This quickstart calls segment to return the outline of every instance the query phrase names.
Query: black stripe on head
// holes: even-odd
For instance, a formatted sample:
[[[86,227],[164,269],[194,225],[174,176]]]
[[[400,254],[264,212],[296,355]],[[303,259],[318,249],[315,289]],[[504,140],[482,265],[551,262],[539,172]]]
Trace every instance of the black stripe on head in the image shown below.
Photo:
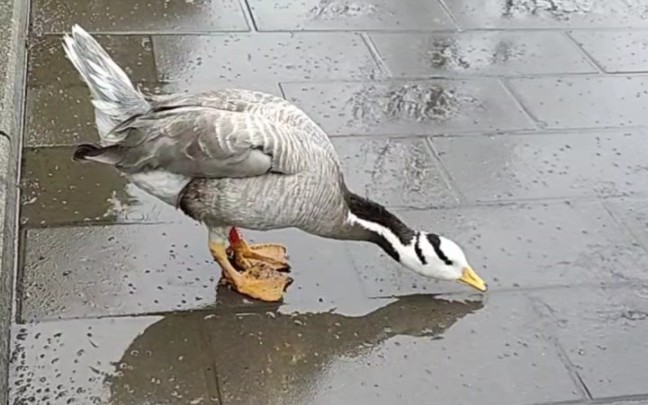
[[[391,257],[398,262],[400,262],[400,255],[390,243],[381,235],[372,232],[369,238],[370,241],[378,245]]]
[[[415,252],[419,259],[423,265],[427,264],[427,260],[424,256],[420,247],[420,232],[417,232],[414,246]]]
[[[404,245],[409,245],[415,236],[415,231],[410,228],[383,206],[377,203],[352,193],[348,190],[344,190],[345,201],[349,211],[361,219],[376,223],[390,230],[399,240]]]
[[[426,236],[428,240],[433,247],[437,256],[447,265],[452,265],[453,263],[445,254],[441,249],[440,247],[441,241],[438,235],[430,233],[429,232]]]

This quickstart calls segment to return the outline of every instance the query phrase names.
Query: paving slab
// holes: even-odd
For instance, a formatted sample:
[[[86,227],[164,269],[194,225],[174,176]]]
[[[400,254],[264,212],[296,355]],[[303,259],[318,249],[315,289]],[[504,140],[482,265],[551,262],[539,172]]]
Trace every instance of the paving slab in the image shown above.
[[[593,59],[605,72],[610,73],[639,72],[644,72],[648,71],[648,57],[646,57],[646,51],[648,48],[648,31],[629,30],[607,31],[589,31],[571,31],[569,34]]]
[[[209,319],[207,326],[210,339],[217,357],[217,369],[224,404],[360,404],[426,403],[431,398],[451,398],[454,404],[500,404],[504,397],[509,403],[522,404],[575,399],[579,397],[565,369],[550,345],[540,337],[541,328],[528,301],[522,296],[491,296],[480,310],[481,305],[436,299],[428,296],[398,300],[361,317],[344,317],[328,313],[281,316],[274,314],[226,315]],[[250,381],[255,381],[255,389],[251,389]]]
[[[98,138],[90,92],[87,87],[81,85],[69,86],[59,83],[55,83],[50,85],[34,87],[28,87],[26,96],[25,147],[42,146],[57,146],[90,142],[96,142]]]
[[[558,2],[554,1],[522,0],[444,0],[447,7],[462,28],[517,28],[526,29],[530,28],[599,27],[646,27],[646,21],[643,17],[645,10],[642,0],[627,2],[620,0],[567,0]]]
[[[23,247],[25,251],[21,274],[21,319],[26,321],[163,312],[176,309],[192,309],[204,307],[214,303],[220,270],[208,253],[206,229],[189,221],[184,223],[157,225],[129,225],[98,227],[70,227],[27,230]]]
[[[361,36],[353,33],[273,33],[264,35],[252,34],[236,34],[201,36],[155,36],[153,40],[159,79],[163,81],[204,81],[209,79],[225,81],[316,80],[355,79],[373,77],[380,74],[378,66]]]
[[[588,196],[606,196],[643,193],[648,189],[648,173],[643,152],[647,133],[635,130],[626,132],[560,133],[550,133],[523,135],[479,136],[444,138],[434,138],[432,142],[455,187],[470,201],[516,200],[552,198],[568,198]]]
[[[473,267],[493,290],[505,288],[534,288],[558,285],[576,285],[646,280],[647,255],[631,235],[614,220],[599,202],[581,202],[577,203],[553,203],[407,211],[398,212],[406,222],[425,231],[435,232],[452,239],[463,247]],[[408,271],[373,246],[359,245],[350,250],[369,296],[393,296],[422,293],[470,292],[467,287],[451,282],[435,281]]]
[[[204,317],[172,315],[164,317],[112,318],[85,320],[73,320],[22,325],[16,325],[12,332],[13,346],[10,370],[10,398],[12,404],[102,404],[121,405],[144,404],[174,405],[179,404],[219,404],[217,381],[212,357],[207,353],[201,330],[201,322]]]
[[[645,102],[648,97],[648,76],[573,76],[557,78],[509,79],[512,87],[530,113],[547,128],[591,128],[641,126],[648,124],[648,103]]]
[[[170,0],[162,3],[139,0],[125,0],[109,1],[93,0],[85,2],[77,2],[73,0],[34,0],[32,7],[32,30],[37,33],[59,33],[68,32],[73,24],[78,24],[90,32],[163,32],[167,31],[184,32],[245,31],[249,30],[240,2],[236,0],[202,0],[198,1]]]
[[[367,0],[352,2],[341,0],[308,0],[297,2],[289,0],[275,0],[271,1],[257,0],[249,0],[249,4],[257,28],[262,31],[334,30],[415,30],[452,29],[456,27],[438,1],[403,0],[396,2],[385,0]]]
[[[494,132],[517,129],[534,128],[534,125],[521,109],[516,101],[496,79],[469,80],[439,80],[418,81],[350,82],[312,83],[307,84],[293,83],[281,83],[287,98],[294,102],[322,126],[329,135],[398,134],[421,135],[476,131]]]
[[[437,160],[433,155],[429,146],[424,138],[354,137],[333,138],[333,143],[342,164],[347,184],[351,190],[359,194],[373,199],[389,207],[411,207],[422,208],[455,204],[459,201],[448,184]]]
[[[425,33],[371,33],[370,37],[393,77],[426,77],[442,75],[498,75],[505,76],[559,73],[596,73],[596,69],[574,46],[566,36],[558,32],[505,32],[501,32]]]
[[[172,224],[127,225],[51,228],[27,230],[24,245],[24,262],[22,267],[21,318],[26,321],[181,311],[220,306],[235,308],[257,305],[255,301],[245,299],[236,294],[220,293],[228,290],[224,286],[216,290],[221,271],[208,253],[206,228],[189,220]],[[266,234],[249,233],[249,240],[255,241],[284,243],[288,247],[295,281],[289,290],[284,302],[296,308],[309,309],[315,308],[330,309],[347,299],[361,299],[363,289],[344,243],[333,241],[327,241],[296,231],[285,230]]]
[[[646,249],[648,249],[648,198],[644,197],[639,197],[635,198],[623,198],[609,199],[604,202],[607,209],[609,209],[618,222],[628,229],[633,235],[642,245]]]
[[[63,37],[58,35],[30,38],[29,43],[27,81],[28,87],[44,86],[54,84],[62,85],[64,89],[72,85],[79,85],[85,87],[79,75],[65,55],[63,47]],[[152,82],[156,80],[155,67],[151,38],[147,35],[93,35],[116,62],[129,76],[135,82]]]
[[[540,306],[553,322],[551,332],[556,334],[558,342],[564,349],[569,359],[574,365],[578,374],[594,398],[619,397],[648,394],[645,378],[648,372],[648,342],[643,338],[648,331],[648,288],[645,284],[632,287],[591,289],[573,288],[567,293],[563,290],[534,292],[533,296],[540,300]]]
[[[62,147],[60,148],[42,148],[26,149],[23,154],[21,212],[21,221],[24,226],[32,227],[60,226],[87,223],[152,223],[176,221],[184,215],[172,207],[128,183],[127,179],[111,167],[98,164],[82,164],[72,160],[73,148]]]

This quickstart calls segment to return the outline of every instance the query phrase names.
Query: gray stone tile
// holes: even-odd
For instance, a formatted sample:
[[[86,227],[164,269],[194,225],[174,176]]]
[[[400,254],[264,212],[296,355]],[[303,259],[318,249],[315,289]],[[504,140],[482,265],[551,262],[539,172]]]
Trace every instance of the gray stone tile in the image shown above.
[[[648,124],[648,76],[622,77],[608,77],[593,76],[573,77],[555,78],[509,79],[512,86],[530,112],[548,128],[612,127],[638,126]]]
[[[28,321],[62,318],[140,314],[221,306],[232,308],[259,307],[264,305],[230,292],[225,287],[216,289],[221,270],[208,253],[206,229],[192,221],[187,220],[183,223],[144,225],[115,225],[103,227],[83,227],[51,228],[27,231],[22,279],[21,317]],[[288,248],[294,281],[283,302],[295,309],[331,309],[344,300],[362,299],[362,286],[343,243],[323,240],[295,231],[285,230],[266,234],[250,233],[250,241],[269,241],[285,243]]]
[[[643,17],[645,11],[640,0],[630,4],[620,0],[569,0],[558,2],[530,0],[445,0],[446,5],[457,20],[460,26],[466,28],[547,28],[570,27],[615,27],[646,26],[646,21]]]
[[[83,85],[79,75],[70,61],[66,58],[63,48],[63,40],[61,36],[47,36],[40,38],[30,39],[29,45],[28,68],[27,80],[30,87],[58,84],[64,89],[72,85]],[[140,35],[117,36],[105,35],[95,35],[97,40],[124,70],[134,82],[152,82],[156,80],[155,64],[150,36]]]
[[[25,147],[72,145],[85,142],[97,142],[98,138],[90,92],[84,85],[66,86],[60,82],[45,86],[31,87],[27,89],[25,119]]]
[[[648,71],[648,58],[646,54],[648,50],[648,31],[631,31],[627,30],[619,31],[574,31],[569,33],[580,45],[596,62],[606,73],[633,72],[644,72]]]
[[[446,236],[463,246],[469,260],[476,271],[492,289],[520,287],[529,288],[562,285],[591,284],[641,279],[645,280],[648,276],[644,269],[648,263],[645,251],[638,246],[628,232],[621,228],[599,202],[583,202],[571,204],[563,203],[521,205],[409,211],[400,213],[405,221],[417,228]],[[369,296],[386,296],[424,293],[473,292],[458,283],[431,280],[413,273],[394,262],[374,246],[359,244],[350,250]]]
[[[342,163],[347,183],[352,190],[359,194],[376,200],[387,206],[396,207],[412,207],[421,208],[458,203],[441,171],[436,159],[432,154],[429,146],[424,138],[343,137],[345,138],[334,138],[333,142]]]
[[[514,200],[558,197],[603,196],[643,193],[648,189],[648,176],[637,175],[646,171],[644,147],[646,134],[638,131],[626,132],[598,133],[552,133],[528,135],[505,135],[489,137],[480,136],[470,137],[436,138],[432,141],[455,186],[471,201]]]
[[[429,403],[430,398],[451,398],[452,404],[500,404],[503,397],[510,403],[523,404],[578,399],[577,394],[568,374],[550,345],[540,338],[541,327],[528,301],[520,296],[492,295],[484,307],[474,302],[461,303],[426,296],[402,298],[361,316],[341,316],[335,313],[226,315],[209,319],[207,326],[217,360],[218,375],[224,404],[358,404]],[[258,389],[251,390],[249,381],[256,381]]]
[[[382,134],[437,134],[449,132],[484,131],[491,132],[534,127],[515,101],[496,79],[478,80],[446,80],[326,83],[305,84],[291,83],[282,84],[286,97],[302,108],[331,135]]]
[[[628,288],[577,289],[534,292],[533,295],[540,299],[547,316],[554,321],[554,326],[551,330],[556,336],[576,370],[594,398],[617,397],[648,394],[648,388],[645,383],[645,377],[648,372],[648,344],[645,337],[648,332],[648,289],[645,285]]]
[[[342,0],[307,0],[299,2],[284,0],[265,1],[261,0],[251,0],[249,2],[256,26],[261,30],[412,30],[451,29],[455,27],[451,20],[438,2],[434,1],[402,0],[397,2],[386,0],[369,0],[358,2],[350,2]]]
[[[204,0],[200,1],[170,0],[163,3],[138,0],[117,0],[109,1],[93,0],[86,2],[78,2],[70,0],[36,0],[32,5],[32,31],[39,33],[60,33],[70,31],[72,24],[78,24],[90,32],[159,32],[170,31],[179,32],[247,31],[248,27],[239,0]]]
[[[164,317],[152,317],[57,321],[14,326],[10,370],[10,396],[12,404],[104,404],[121,405],[144,404],[219,404],[218,392],[213,360],[203,339],[201,331],[204,314],[190,316],[172,315]]]
[[[98,164],[82,164],[72,160],[73,148],[63,147],[61,148],[48,148],[26,149],[23,153],[21,217],[23,225],[35,227],[77,224],[86,222],[97,223],[131,223],[176,221],[184,216],[172,207],[132,185],[112,167]]]
[[[27,231],[23,246],[25,250],[22,277],[21,318],[27,321],[162,312],[178,309],[192,309],[204,307],[215,303],[216,285],[220,275],[220,269],[213,261],[207,249],[207,234],[205,229],[197,224],[188,221],[183,223],[159,225],[124,225],[36,229]]]
[[[286,33],[271,33],[262,35],[244,34],[216,35],[212,36],[156,36],[153,40],[155,48],[156,62],[159,78],[163,81],[209,80],[234,81],[322,80],[347,79],[372,77],[378,74],[378,67],[362,38],[358,34],[344,33],[325,33],[321,34],[309,33],[292,34]]]
[[[638,198],[622,198],[606,200],[604,203],[611,212],[614,217],[633,234],[638,241],[648,250],[648,200],[645,196]]]
[[[580,54],[568,38],[558,32],[465,32],[448,34],[410,33],[372,33],[371,38],[392,75],[396,77],[427,77],[435,75],[455,74],[502,75],[596,72],[595,68]]]

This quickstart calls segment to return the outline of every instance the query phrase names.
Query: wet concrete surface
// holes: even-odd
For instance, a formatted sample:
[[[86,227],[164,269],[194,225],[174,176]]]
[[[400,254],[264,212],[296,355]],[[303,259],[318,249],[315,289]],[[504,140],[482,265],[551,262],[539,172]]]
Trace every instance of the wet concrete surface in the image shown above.
[[[619,196],[644,193],[648,188],[648,168],[645,163],[645,146],[646,132],[642,130],[631,131],[560,133],[545,133],[529,135],[524,137],[511,137],[506,134],[488,137],[435,138],[432,142],[450,176],[461,193],[470,201],[495,201],[537,199],[548,196],[564,197],[593,196]]]
[[[348,33],[323,34],[301,33],[269,33],[261,36],[254,34],[241,34],[198,36],[156,36],[153,41],[156,52],[156,66],[160,80],[167,81],[206,80],[203,78],[218,79],[225,81],[250,80],[324,80],[369,78],[380,75],[379,68],[360,35]]]
[[[424,138],[400,138],[358,136],[336,138],[332,141],[337,150],[344,170],[347,184],[358,193],[381,202],[388,207],[405,207],[424,208],[456,204],[458,199],[447,180],[443,170],[433,155],[432,151]]]
[[[576,40],[601,68],[607,73],[639,72],[648,70],[648,59],[646,56],[646,50],[648,47],[648,32],[642,31],[620,30],[614,31],[601,31],[597,32],[585,31],[573,31],[568,34]]]
[[[207,311],[142,317],[87,320],[69,320],[56,323],[49,322],[21,327],[14,333],[13,370],[15,396],[43,401],[54,398],[69,403],[154,404],[251,403],[301,403],[299,396],[308,396],[317,391],[318,375],[335,366],[344,366],[345,359],[370,355],[372,347],[389,343],[398,346],[397,336],[410,336],[413,340],[412,344],[438,341],[442,334],[463,318],[481,309],[483,303],[478,299],[462,301],[412,296],[391,300],[367,301],[349,314],[320,312],[295,314],[284,312],[276,306],[242,314]],[[219,402],[219,387],[227,387],[224,401]],[[243,340],[250,349],[242,352],[236,347]],[[250,386],[264,387],[260,391]]]
[[[33,1],[26,92],[25,146],[22,157],[20,246],[12,336],[11,404],[358,404],[429,403],[514,405],[587,404],[623,405],[648,403],[646,342],[648,267],[648,199],[646,179],[645,49],[646,6],[639,0],[499,0],[389,1],[385,0],[227,1],[196,0],[155,2],[40,0]],[[488,295],[475,294],[457,283],[433,281],[406,271],[373,245],[319,239],[294,230],[244,233],[252,241],[286,243],[295,281],[281,304],[260,304],[217,286],[220,271],[208,253],[205,229],[127,183],[124,178],[102,166],[72,163],[73,145],[97,140],[88,92],[61,51],[61,35],[73,22],[102,34],[98,38],[143,91],[159,94],[234,87],[263,90],[295,101],[333,136],[350,188],[383,203],[415,228],[442,233],[464,246],[471,264],[490,286]]]
[[[537,119],[542,127],[551,128],[579,128],[624,127],[645,126],[648,122],[648,104],[644,101],[648,100],[648,76],[611,76],[601,77],[597,75],[553,78],[510,79],[511,86],[529,112]],[[578,104],[584,108],[575,109],[570,107]]]
[[[250,0],[249,4],[257,26],[262,31],[334,30],[413,30],[448,29],[455,28],[452,20],[444,11],[441,5],[435,1],[425,2],[413,0],[404,0],[396,2],[387,0],[362,0],[358,1],[340,0],[309,0],[297,2],[289,0]]]
[[[486,303],[472,302],[462,303],[435,299],[429,296],[400,298],[359,318],[348,318],[327,314],[284,317],[272,314],[235,315],[210,319],[207,324],[213,349],[217,352],[217,367],[223,402],[234,404],[306,404],[357,403],[392,404],[398,401],[405,403],[427,403],[431,397],[450,398],[461,404],[499,404],[502,398],[525,404],[529,399],[560,400],[574,399],[576,394],[562,365],[552,356],[553,350],[541,335],[541,326],[527,300],[519,296],[492,297]],[[548,393],[528,376],[552,385],[552,390]],[[468,369],[458,370],[452,366],[456,362],[473,365]],[[504,320],[496,315],[500,309],[506,309],[508,315]],[[260,389],[250,390],[249,381],[257,381]],[[497,384],[498,378],[506,378],[510,384]],[[250,349],[244,353],[237,351],[242,344]]]
[[[22,224],[28,227],[42,227],[86,223],[126,223],[165,222],[177,220],[180,216],[174,208],[154,198],[128,183],[127,179],[109,167],[97,165],[89,165],[81,166],[72,160],[73,147],[57,147],[55,148],[37,148],[25,149],[23,156],[22,189]]]
[[[95,316],[122,315],[135,315],[139,313],[158,313],[215,306],[246,307],[255,303],[229,292],[227,288],[217,288],[221,270],[213,262],[207,248],[206,229],[187,219],[183,222],[163,224],[52,228],[28,230],[26,236],[26,253],[23,264],[21,316],[27,321]],[[304,310],[331,310],[344,303],[352,303],[363,300],[357,293],[363,289],[356,273],[346,243],[324,240],[289,230],[275,232],[272,236],[255,232],[244,233],[253,242],[279,241],[291,247],[290,255],[295,281],[284,300],[286,306]]]
[[[478,130],[493,132],[517,129],[532,129],[536,127],[516,101],[496,79],[452,80],[365,82],[339,82],[308,84],[300,83],[286,83],[281,85],[288,99],[298,104],[332,136],[339,135],[389,134],[435,135],[451,132],[470,132]]]
[[[481,33],[443,34],[403,33],[373,33],[369,35],[392,75],[396,77],[428,77],[441,74],[478,75],[508,75],[595,72],[596,68],[581,54],[569,39],[559,33],[553,32],[479,32]]]
[[[644,284],[638,287],[577,290],[572,294],[563,294],[558,291],[534,292],[534,298],[538,300],[537,305],[550,318],[554,320],[554,332],[558,341],[575,367],[594,398],[601,398],[643,393],[641,387],[648,372],[648,365],[639,353],[645,352],[648,346],[648,342],[635,339],[640,335],[645,335],[648,331],[648,290]],[[609,367],[617,362],[623,363],[625,367]]]
[[[580,27],[584,28],[603,27],[646,27],[645,8],[641,1],[609,0],[567,0],[563,1],[539,0],[445,0],[445,4],[456,19],[459,25],[466,28],[497,28],[501,29],[520,28],[551,28]]]
[[[161,3],[142,0],[121,0],[113,1],[91,0],[87,2],[78,2],[67,0],[34,0],[32,19],[34,32],[41,34],[66,32],[72,24],[76,23],[86,27],[91,32],[119,32],[184,31],[199,32],[222,31],[248,31],[248,26],[242,11],[240,2],[236,0],[169,0]]]

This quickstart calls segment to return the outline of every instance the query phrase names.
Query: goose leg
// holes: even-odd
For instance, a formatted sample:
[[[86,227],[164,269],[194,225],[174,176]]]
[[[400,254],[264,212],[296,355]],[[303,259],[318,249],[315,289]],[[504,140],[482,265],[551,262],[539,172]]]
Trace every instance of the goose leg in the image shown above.
[[[292,279],[284,273],[279,272],[261,262],[253,265],[241,272],[237,271],[229,260],[227,250],[222,240],[212,237],[212,231],[210,235],[209,247],[213,257],[222,269],[222,280],[238,292],[253,298],[265,301],[272,302],[281,300],[286,289],[292,283]]]
[[[238,230],[233,226],[229,233],[230,246],[227,252],[233,257],[234,263],[239,269],[244,270],[259,264],[262,264],[276,271],[289,271],[290,266],[286,258],[286,248],[280,244],[248,244],[241,236]]]

